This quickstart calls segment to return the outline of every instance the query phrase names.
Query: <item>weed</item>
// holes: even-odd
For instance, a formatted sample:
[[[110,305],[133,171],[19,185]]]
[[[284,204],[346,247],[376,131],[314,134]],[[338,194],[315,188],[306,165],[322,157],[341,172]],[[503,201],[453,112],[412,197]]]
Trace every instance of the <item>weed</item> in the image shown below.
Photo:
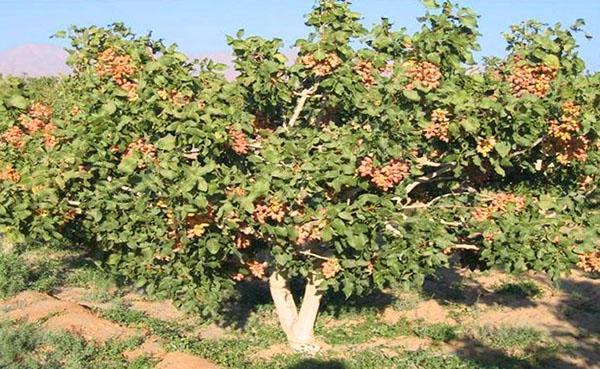
[[[107,290],[116,287],[116,283],[113,277],[96,266],[92,264],[93,265],[86,265],[76,269],[73,269],[68,275],[65,281],[67,285],[100,290]]]
[[[26,289],[31,289],[44,292],[49,292],[56,286],[60,269],[58,265],[55,261],[47,260],[29,264],[18,254],[7,253],[0,256],[0,298],[5,298],[10,297]]]
[[[152,333],[166,339],[175,339],[181,337],[185,327],[178,323],[165,321],[149,317],[141,312],[129,309],[123,305],[118,305],[113,308],[106,310],[99,311],[99,314],[105,318],[126,326],[146,328]]]
[[[442,342],[449,342],[455,339],[458,335],[458,326],[442,323],[425,326],[421,326],[414,329],[415,334],[420,337],[426,337],[430,338],[435,341]]]
[[[496,289],[496,293],[500,295],[509,296],[520,299],[540,297],[543,293],[539,286],[534,282],[529,280],[514,282],[506,282],[501,285]]]
[[[411,331],[409,323],[404,319],[395,324],[390,324],[379,321],[376,316],[369,315],[366,320],[358,324],[350,325],[342,325],[333,327],[317,326],[316,333],[321,336],[326,343],[331,344],[350,344],[363,343],[375,338],[389,338],[410,335]]]
[[[127,363],[122,355],[123,351],[139,344],[139,338],[125,341],[112,341],[102,345],[89,344],[79,337],[64,333],[58,334],[44,333],[39,326],[32,324],[20,324],[0,321],[0,368],[7,369],[93,369],[97,368],[110,369],[132,368],[139,369],[149,369],[153,367],[152,362],[145,358],[138,359],[132,363]]]
[[[484,326],[479,328],[477,333],[482,343],[486,344],[493,348],[506,350],[509,349],[515,349],[526,350],[538,344],[544,337],[543,333],[535,329],[527,327],[520,327],[504,326],[496,327]]]

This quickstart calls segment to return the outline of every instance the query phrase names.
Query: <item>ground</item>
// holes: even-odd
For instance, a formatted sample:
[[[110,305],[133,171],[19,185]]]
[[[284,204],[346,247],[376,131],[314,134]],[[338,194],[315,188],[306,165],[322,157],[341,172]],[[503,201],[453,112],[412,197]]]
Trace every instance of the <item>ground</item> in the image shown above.
[[[172,302],[152,299],[129,287],[121,286],[94,264],[90,257],[78,251],[69,252],[36,248],[28,251],[3,250],[0,259],[0,367],[8,369],[51,368],[123,368],[192,369],[196,368],[295,369],[439,368],[444,369],[579,369],[600,368],[600,277],[575,271],[556,285],[540,274],[531,273],[514,276],[499,271],[475,272],[457,268],[442,270],[419,291],[386,290],[364,298],[347,300],[335,294],[327,295],[317,323],[316,334],[323,348],[317,356],[311,358],[289,352],[277,323],[265,284],[249,283],[240,286],[238,301],[225,308],[221,320],[208,320],[179,311]]]

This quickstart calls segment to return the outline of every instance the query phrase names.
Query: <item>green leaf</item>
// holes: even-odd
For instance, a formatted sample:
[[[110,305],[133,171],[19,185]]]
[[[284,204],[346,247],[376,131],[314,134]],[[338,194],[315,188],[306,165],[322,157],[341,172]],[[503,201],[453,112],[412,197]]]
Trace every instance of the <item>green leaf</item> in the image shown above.
[[[339,218],[349,221],[352,221],[353,219],[352,214],[351,214],[347,212],[341,212],[339,213],[338,214]]]
[[[156,146],[158,149],[166,151],[170,151],[174,149],[176,145],[176,138],[172,135],[167,135],[157,141]]]
[[[152,72],[163,67],[162,66],[159,62],[153,61],[146,64],[145,69],[146,72]]]
[[[439,7],[439,6],[436,0],[421,0],[421,1],[426,8],[430,9],[434,9]]]
[[[135,152],[133,154],[123,159],[118,166],[118,170],[124,173],[129,174],[133,173],[136,169],[138,165],[139,156],[140,155]]]
[[[15,95],[11,97],[10,97],[7,102],[9,106],[11,106],[20,109],[26,109],[28,104],[26,99],[23,96],[19,95]]]
[[[342,290],[346,298],[348,298],[352,296],[354,289],[353,285],[351,283],[347,282],[346,282]]]
[[[551,54],[548,54],[544,56],[542,60],[545,65],[549,67],[555,68],[559,68],[560,66],[560,62],[559,58],[555,55]]]
[[[497,163],[495,163],[494,168],[495,172],[500,175],[504,177],[506,174],[504,169]]]
[[[108,258],[107,263],[110,265],[114,265],[118,264],[121,259],[121,255],[119,254],[111,254]]]
[[[251,214],[254,210],[254,206],[251,198],[247,197],[240,199],[240,204],[245,211]]]
[[[214,255],[215,254],[219,251],[220,247],[220,245],[218,241],[216,239],[212,238],[206,242],[206,244],[207,250],[212,254]]]
[[[467,132],[471,133],[475,133],[477,132],[479,128],[479,124],[475,119],[471,118],[468,118],[461,121],[460,124]]]
[[[472,29],[477,27],[477,20],[475,16],[465,16],[461,18],[462,23],[466,26]]]
[[[546,211],[554,208],[556,204],[556,201],[550,196],[547,195],[543,195],[539,197],[538,205],[542,210]]]
[[[420,96],[417,91],[413,90],[405,90],[407,89],[403,90],[403,95],[410,100],[415,101],[420,101]]]
[[[429,53],[426,58],[427,58],[427,60],[435,64],[439,64],[441,62],[441,58],[439,54],[437,53]]]
[[[100,107],[100,112],[105,115],[111,115],[115,113],[117,108],[115,103],[114,101],[110,101],[102,105],[101,109]]]
[[[198,189],[203,192],[206,192],[208,189],[208,184],[206,180],[202,177],[198,177]]]
[[[500,142],[495,145],[495,149],[499,154],[500,156],[504,158],[505,157],[509,154],[510,150],[510,145],[506,143],[502,142]]]
[[[208,202],[205,196],[203,195],[199,195],[193,200],[193,204],[197,206],[202,209],[204,209],[208,206]]]

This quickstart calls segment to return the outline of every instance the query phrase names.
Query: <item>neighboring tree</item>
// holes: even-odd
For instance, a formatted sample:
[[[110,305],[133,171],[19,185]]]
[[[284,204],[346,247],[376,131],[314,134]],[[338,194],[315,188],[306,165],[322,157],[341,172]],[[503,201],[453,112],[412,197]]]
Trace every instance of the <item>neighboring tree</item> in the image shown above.
[[[190,62],[183,54],[147,37],[137,37],[122,25],[73,29],[70,61],[75,73],[56,84],[56,99],[42,103],[18,82],[2,80],[11,87],[1,90],[0,226],[21,241],[74,241],[103,250],[112,269],[149,293],[176,298],[186,309],[201,308],[203,313],[213,313],[235,283],[248,278],[268,279],[278,316],[292,347],[313,351],[313,327],[324,291],[342,291],[347,297],[390,286],[419,284],[458,253],[463,263],[474,268],[502,267],[511,272],[544,271],[556,279],[577,264],[587,271],[600,271],[598,167],[600,163],[598,75],[587,76],[572,33],[583,26],[580,21],[569,30],[528,21],[510,29],[507,58],[488,59],[485,68],[476,68],[472,52],[478,49],[477,15],[447,2],[423,1],[432,10],[419,19],[423,28],[413,35],[394,30],[387,19],[367,31],[345,1],[322,0],[307,17],[307,25],[315,29],[307,39],[297,41],[298,57],[291,63],[282,51],[282,41],[239,35],[229,38],[239,76],[228,82],[211,62]],[[288,285],[293,277],[305,280],[305,292],[299,310]]]

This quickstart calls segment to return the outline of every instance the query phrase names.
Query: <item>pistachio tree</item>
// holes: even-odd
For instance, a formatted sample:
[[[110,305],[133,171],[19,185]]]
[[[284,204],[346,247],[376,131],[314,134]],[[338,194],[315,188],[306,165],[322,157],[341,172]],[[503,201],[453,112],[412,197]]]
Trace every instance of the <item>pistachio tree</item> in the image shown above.
[[[281,325],[294,349],[315,350],[313,328],[324,292],[340,291],[348,297],[391,286],[413,287],[457,256],[465,266],[482,269],[497,266],[514,273],[530,270],[545,272],[556,280],[577,264],[586,271],[600,271],[598,191],[600,161],[598,75],[586,75],[584,62],[577,54],[576,34],[582,26],[581,20],[569,29],[529,21],[512,27],[507,34],[507,55],[477,66],[473,54],[478,48],[477,15],[450,2],[424,1],[427,11],[413,35],[386,19],[367,30],[347,1],[321,0],[305,18],[311,34],[295,43],[296,57],[291,59],[281,40],[239,34],[228,38],[238,76],[229,82],[215,63],[190,61],[174,47],[145,36],[135,36],[124,26],[72,28],[70,58],[73,74],[56,85],[58,99],[44,102],[13,81],[0,94],[0,164],[1,229],[23,241],[77,242],[105,253],[104,265],[151,294],[173,298],[186,308],[213,313],[238,281],[267,280]],[[299,308],[289,286],[292,279],[304,280],[305,290]]]

